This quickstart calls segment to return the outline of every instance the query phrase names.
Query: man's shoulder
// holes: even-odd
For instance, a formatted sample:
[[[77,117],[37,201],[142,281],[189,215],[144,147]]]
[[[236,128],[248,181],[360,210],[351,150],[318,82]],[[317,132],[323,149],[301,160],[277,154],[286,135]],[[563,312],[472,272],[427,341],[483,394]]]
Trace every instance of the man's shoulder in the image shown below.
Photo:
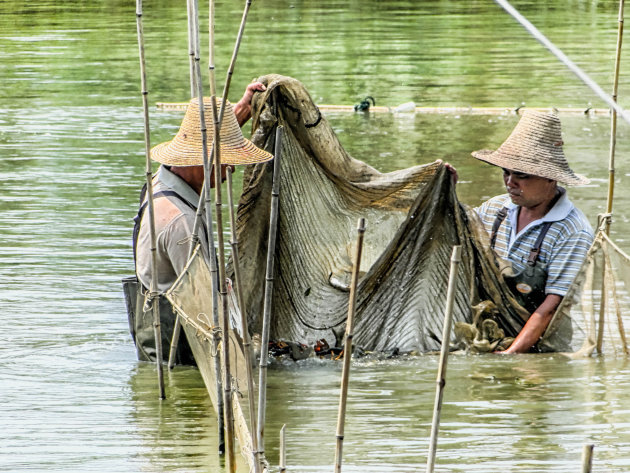
[[[590,235],[592,237],[594,233],[591,225],[584,213],[579,209],[574,206],[573,207],[566,217],[562,220],[560,222],[567,226],[569,231],[572,233],[581,233]]]
[[[554,245],[563,245],[568,244],[589,247],[594,238],[594,232],[588,220],[580,210],[575,207],[564,218],[553,223],[550,232],[553,237]]]

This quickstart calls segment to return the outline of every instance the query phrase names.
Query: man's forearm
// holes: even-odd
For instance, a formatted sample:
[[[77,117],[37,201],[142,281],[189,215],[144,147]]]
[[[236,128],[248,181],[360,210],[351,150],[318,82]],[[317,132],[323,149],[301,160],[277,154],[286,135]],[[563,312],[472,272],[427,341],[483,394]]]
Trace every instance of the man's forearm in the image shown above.
[[[549,294],[538,308],[534,311],[525,325],[508,349],[502,352],[506,354],[517,353],[525,353],[537,342],[544,332],[552,318],[556,309],[562,300],[561,296],[553,294]]]

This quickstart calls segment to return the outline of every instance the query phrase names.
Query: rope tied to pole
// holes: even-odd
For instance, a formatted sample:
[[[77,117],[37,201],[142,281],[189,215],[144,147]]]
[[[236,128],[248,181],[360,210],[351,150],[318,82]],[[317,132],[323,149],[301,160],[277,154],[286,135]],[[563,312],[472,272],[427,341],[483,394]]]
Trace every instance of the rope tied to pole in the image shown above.
[[[154,300],[159,297],[160,293],[157,291],[147,291],[144,302],[143,307],[143,311],[147,312],[151,310],[152,310],[153,306]]]

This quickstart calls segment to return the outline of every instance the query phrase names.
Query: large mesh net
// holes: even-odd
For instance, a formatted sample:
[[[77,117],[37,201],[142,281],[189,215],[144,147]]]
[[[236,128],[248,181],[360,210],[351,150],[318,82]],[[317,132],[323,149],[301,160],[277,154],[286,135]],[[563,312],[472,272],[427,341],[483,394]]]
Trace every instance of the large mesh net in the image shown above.
[[[588,356],[595,351],[613,355],[628,354],[626,330],[630,323],[630,295],[627,289],[630,285],[630,259],[608,236],[603,226],[598,231],[584,263],[569,292],[562,302],[544,335],[540,343],[543,347],[553,337],[562,339],[567,351],[574,353],[570,356]]]

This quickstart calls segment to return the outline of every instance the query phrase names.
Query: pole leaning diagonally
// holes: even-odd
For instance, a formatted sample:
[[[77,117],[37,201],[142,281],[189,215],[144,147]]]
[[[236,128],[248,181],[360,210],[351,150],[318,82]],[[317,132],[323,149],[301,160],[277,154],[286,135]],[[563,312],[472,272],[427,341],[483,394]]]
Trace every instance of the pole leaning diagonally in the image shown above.
[[[163,373],[160,313],[157,285],[157,264],[156,241],[155,218],[152,181],[152,172],[150,152],[151,148],[150,143],[150,134],[148,104],[148,96],[146,76],[146,65],[144,47],[144,38],[142,20],[142,0],[137,0],[136,5],[136,14],[141,76],[141,84],[143,104],[146,170],[147,193],[150,227],[151,249],[151,286],[148,298],[148,304],[152,309],[153,313],[155,342],[156,346],[156,361],[160,394],[161,399],[166,399]]]
[[[365,229],[365,218],[360,218],[358,222],[357,233],[357,238],[354,261],[351,283],[345,339],[343,356],[344,358],[341,383],[340,398],[338,413],[338,420],[336,434],[336,448],[334,468],[335,473],[341,473],[342,457],[344,436],[346,408],[349,382],[350,369],[353,347],[352,343],[354,328],[354,316],[356,309],[357,288]]]
[[[271,198],[270,223],[268,241],[263,309],[263,321],[261,339],[261,347],[259,364],[258,419],[257,441],[260,458],[264,457],[265,446],[264,441],[266,398],[266,388],[268,357],[268,352],[274,273],[274,262],[278,215],[280,183],[281,156],[283,128],[279,125],[276,130],[274,155],[273,176]]]
[[[441,411],[447,366],[452,319],[452,315],[456,289],[458,266],[461,259],[461,246],[458,245],[453,247],[448,284],[441,348],[436,385],[436,392],[429,449],[426,472],[433,473],[436,455],[437,442]]]
[[[615,110],[626,122],[630,124],[630,112],[622,107],[612,99],[612,97],[605,93],[603,89],[547,38],[530,22],[522,15],[506,0],[494,0],[499,5],[518,22],[537,40],[542,44],[560,61],[572,72],[603,101],[611,108]]]

